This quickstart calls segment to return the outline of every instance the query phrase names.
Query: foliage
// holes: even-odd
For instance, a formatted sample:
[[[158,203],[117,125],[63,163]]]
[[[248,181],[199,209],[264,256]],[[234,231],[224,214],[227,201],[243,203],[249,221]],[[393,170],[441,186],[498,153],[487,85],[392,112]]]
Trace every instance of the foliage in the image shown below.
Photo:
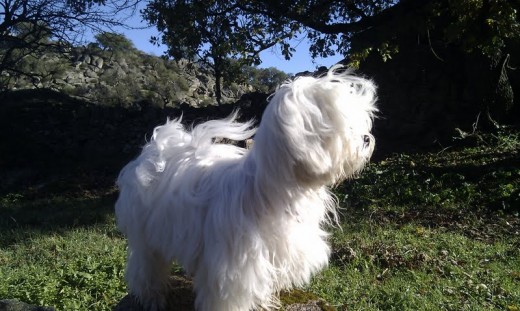
[[[0,51],[0,70],[2,76],[17,75],[27,75],[35,78],[35,73],[21,71],[16,65],[26,57],[30,56],[38,58],[49,51],[58,52],[65,52],[72,44],[77,43],[86,29],[99,30],[116,26],[124,26],[123,22],[124,18],[115,18],[121,11],[130,10],[134,7],[137,0],[41,0],[21,1],[1,0],[0,5]],[[3,79],[4,84],[0,85],[0,88],[5,88],[8,80]]]
[[[518,150],[520,150],[520,138],[517,131],[507,128],[502,128],[498,134],[478,135],[479,139],[477,145],[458,150],[454,148],[452,152],[442,151],[438,154],[398,155],[383,161],[363,172],[363,182],[346,184],[342,192],[351,194],[341,199],[349,205],[362,205],[369,209],[385,206],[407,210],[415,209],[416,207],[437,209],[445,211],[461,211],[462,207],[467,207],[474,211],[480,212],[487,211],[502,212],[513,211],[520,206],[520,171],[518,167]]]
[[[284,56],[289,59],[292,54],[288,41],[299,33],[304,33],[311,42],[310,51],[313,57],[324,57],[336,54],[353,55],[371,49],[379,49],[382,55],[386,58],[399,51],[395,41],[405,33],[422,35],[434,30],[440,38],[436,39],[447,44],[456,44],[468,51],[476,49],[492,58],[512,39],[518,40],[520,33],[518,14],[519,5],[516,1],[498,0],[467,0],[457,1],[439,0],[426,2],[409,0],[331,1],[326,0],[312,1],[272,0],[244,1],[236,0],[231,2],[215,0],[201,10],[201,6],[197,1],[175,2],[168,8],[157,5],[158,1],[148,7],[146,12],[148,20],[157,25],[164,31],[163,41],[170,46],[170,55],[175,55],[200,52],[206,43],[222,50],[221,54],[249,58],[254,62],[258,62],[257,54],[249,52],[279,43]],[[261,39],[267,46],[255,46]],[[390,50],[382,45],[391,46]],[[219,35],[219,39],[210,37]],[[353,45],[353,40],[358,41]]]
[[[299,31],[306,34],[311,43],[310,52],[313,57],[325,57],[337,54],[347,55],[351,47],[350,42],[355,35],[373,27],[381,16],[392,10],[398,1],[392,0],[350,1],[293,1],[285,0],[279,1],[265,0],[263,1],[243,1],[243,5],[246,11],[257,12],[271,16],[275,20],[286,20],[296,24]]]
[[[365,53],[366,49],[380,50],[382,56],[388,58],[389,55],[383,45],[392,46],[393,53],[398,53],[399,38],[410,35],[421,35],[435,31],[440,38],[436,39],[445,44],[455,44],[469,52],[475,49],[492,58],[505,46],[508,40],[518,40],[520,36],[520,29],[518,16],[519,4],[513,1],[499,0],[471,0],[455,1],[439,0],[426,2],[406,0],[394,1],[389,0],[371,1],[316,1],[312,2],[302,1],[255,1],[243,7],[250,11],[268,15],[275,19],[288,19],[297,23],[300,30],[306,32],[311,42],[310,51],[313,56],[325,57],[338,53],[343,55],[356,57],[358,53]]]
[[[262,69],[257,68],[253,67],[242,67],[242,74],[244,77],[244,82],[253,87],[257,91],[265,93],[271,93],[275,91],[277,87],[290,78],[286,73],[285,73],[273,67]]]
[[[447,78],[431,77],[440,81],[446,79],[465,93],[454,98],[457,108],[469,105],[485,117],[480,128],[492,129],[497,122],[509,122],[505,117],[514,105],[516,67],[518,63],[520,32],[518,12],[520,5],[518,1],[498,0],[437,0],[429,1],[399,0],[309,1],[279,0],[231,1],[213,0],[209,1],[155,1],[151,2],[145,11],[145,17],[151,23],[157,25],[163,33],[162,40],[169,48],[168,54],[177,58],[182,57],[206,62],[216,76],[217,99],[220,103],[221,76],[227,85],[244,78],[243,64],[258,64],[258,51],[270,47],[278,47],[288,60],[292,55],[291,39],[298,37],[307,39],[310,43],[309,51],[313,57],[324,57],[336,54],[345,55],[345,62],[351,66],[365,71],[371,64],[375,69],[371,74],[374,79],[382,79],[381,90],[385,91],[391,87],[381,72],[377,72],[377,62],[385,63],[395,59],[402,62],[403,71],[415,76],[417,67],[435,66],[436,61],[447,63],[446,68],[456,68],[462,77],[446,74]],[[380,94],[387,99],[388,107],[401,100],[398,94]],[[420,50],[413,63],[406,61],[408,55]],[[473,96],[466,96],[465,89],[479,89]],[[456,113],[456,122],[467,122],[461,113]],[[441,111],[441,102],[449,102],[448,98],[433,105]],[[425,78],[437,73],[423,70]],[[409,100],[403,104],[413,106]]]
[[[474,1],[467,0],[463,1],[449,1],[447,5],[442,6],[438,4],[434,9],[434,14],[448,17],[450,21],[437,22],[432,27],[436,28],[443,27],[443,35],[447,43],[456,43],[469,53],[478,50],[491,59],[495,59],[501,56],[501,51],[506,45],[507,40],[520,38],[520,20],[518,16],[519,4],[512,1],[496,0],[484,0]]]
[[[16,64],[15,68],[18,70],[27,74],[26,79],[28,84],[37,87],[51,83],[54,79],[58,79],[63,77],[67,70],[68,64],[54,54],[44,54],[37,57],[34,55],[27,55]],[[11,88],[11,81],[6,81],[6,86]]]
[[[95,38],[100,45],[103,49],[112,51],[117,52],[122,52],[131,50],[135,49],[133,44],[125,35],[116,33],[108,32],[103,32],[96,35],[95,34]]]
[[[217,102],[220,103],[221,93],[221,77],[228,83],[235,82],[236,65],[240,66],[256,64],[260,63],[259,52],[279,43],[281,39],[291,37],[294,30],[291,23],[283,24],[272,21],[269,17],[249,14],[238,7],[236,1],[220,1],[216,0],[208,1],[194,0],[196,1],[151,1],[143,12],[145,19],[156,26],[163,33],[161,41],[168,46],[168,54],[178,60],[183,58],[193,60],[197,59],[213,70],[216,80],[216,88]],[[158,43],[159,38],[152,38]]]
[[[124,107],[132,103],[135,99],[140,97],[140,89],[134,76],[128,74],[120,75],[120,72],[115,70],[105,71],[100,78],[100,82],[105,82],[96,85],[92,91],[96,94],[95,98],[97,102],[110,106],[115,106]]]
[[[180,74],[180,70],[175,62],[160,58],[148,57],[144,63],[148,65],[157,73],[148,77],[144,83],[144,87],[148,93],[147,99],[153,103],[157,102],[157,105],[162,107],[173,106],[179,101],[180,96],[188,91],[190,87],[189,82]]]

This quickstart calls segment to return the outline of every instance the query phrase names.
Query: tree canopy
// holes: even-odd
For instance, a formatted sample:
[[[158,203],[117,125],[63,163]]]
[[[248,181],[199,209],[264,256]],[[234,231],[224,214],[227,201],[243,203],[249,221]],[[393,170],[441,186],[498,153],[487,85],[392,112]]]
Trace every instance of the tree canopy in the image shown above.
[[[161,42],[167,45],[169,55],[177,59],[197,59],[213,69],[216,79],[216,89],[217,100],[220,104],[221,78],[231,82],[236,71],[236,65],[251,65],[260,63],[259,52],[280,43],[284,44],[283,39],[292,37],[295,30],[292,23],[288,21],[281,22],[274,20],[268,16],[248,13],[240,8],[235,1],[210,0],[178,1],[168,1],[156,0],[148,3],[147,7],[143,12],[145,18],[163,32],[162,38],[152,38],[157,42]],[[285,44],[286,54],[290,54],[289,44]]]
[[[104,31],[94,36],[96,40],[103,49],[108,50],[115,52],[121,52],[129,50],[135,49],[133,44],[125,35],[117,33],[109,32]]]
[[[504,107],[511,107],[513,100],[513,89],[507,73],[520,63],[516,51],[520,51],[520,0],[512,0],[310,0],[178,0],[162,1],[156,0],[149,3],[144,15],[151,24],[157,25],[163,36],[155,39],[168,45],[168,54],[176,58],[196,58],[209,64],[214,70],[217,77],[234,78],[236,71],[235,65],[260,63],[259,52],[272,47],[280,48],[282,54],[289,60],[294,50],[290,43],[292,38],[306,38],[310,44],[309,53],[314,57],[325,57],[338,54],[345,57],[345,62],[354,67],[361,67],[369,57],[377,57],[385,63],[398,55],[407,55],[421,44],[420,49],[428,48],[428,56],[420,61],[430,62],[429,57],[433,55],[437,60],[446,64],[453,61],[453,68],[460,66],[466,77],[460,77],[456,83],[466,80],[475,80],[474,86],[488,84],[488,90],[482,93],[484,105],[494,105],[493,94],[504,95]],[[471,62],[478,67],[478,74],[466,69]],[[461,87],[468,88],[472,82]],[[404,67],[413,65],[404,63]],[[231,64],[228,59],[235,60]]]
[[[259,63],[258,52],[278,44],[285,58],[291,58],[292,50],[288,41],[296,35],[305,36],[310,40],[310,52],[313,57],[324,57],[336,54],[348,56],[361,52],[372,45],[386,53],[384,45],[388,48],[401,32],[436,32],[446,43],[455,42],[467,50],[478,49],[489,56],[496,53],[508,38],[518,37],[520,32],[517,12],[520,7],[519,0],[462,0],[458,1],[442,0],[419,1],[413,0],[253,0],[236,0],[186,1],[151,1],[145,12],[145,17],[163,32],[162,42],[169,46],[169,52],[173,57],[201,54],[201,59],[206,59],[205,50],[215,49],[213,56],[220,54],[233,58],[246,59],[252,64]],[[358,45],[352,45],[355,37]]]
[[[50,50],[61,51],[72,44],[81,43],[87,29],[95,31],[103,31],[118,26],[125,26],[125,19],[129,15],[121,14],[128,10],[130,14],[139,0],[0,0],[0,71],[4,77],[13,74],[33,75],[32,73],[19,70],[16,65],[23,59],[28,56],[36,57],[40,54]]]
[[[336,54],[348,56],[372,46],[382,49],[382,44],[393,44],[404,32],[413,33],[436,32],[439,40],[457,44],[468,51],[476,49],[491,57],[511,38],[520,36],[520,29],[518,15],[520,4],[518,0],[462,0],[458,1],[442,0],[419,1],[413,0],[317,0],[313,1],[297,0],[262,0],[260,1],[243,1],[238,4],[244,11],[269,17],[277,22],[291,21],[293,28],[307,36],[311,43],[310,50],[313,57],[324,57]],[[355,40],[358,46],[352,45]]]

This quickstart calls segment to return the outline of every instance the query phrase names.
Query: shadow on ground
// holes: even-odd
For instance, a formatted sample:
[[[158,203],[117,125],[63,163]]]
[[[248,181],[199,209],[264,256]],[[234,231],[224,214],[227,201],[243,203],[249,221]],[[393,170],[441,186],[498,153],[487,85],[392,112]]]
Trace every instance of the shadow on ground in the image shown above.
[[[192,290],[192,282],[184,276],[174,275],[170,279],[170,289],[171,287],[167,310],[186,311],[195,311],[194,306],[195,296]],[[292,290],[294,291],[282,293],[280,298],[284,306],[283,306],[282,310],[289,311],[330,311],[337,310],[318,299],[318,297],[310,293],[305,292],[301,290]],[[129,294],[122,299],[113,309],[113,311],[146,311],[139,303],[135,297]]]

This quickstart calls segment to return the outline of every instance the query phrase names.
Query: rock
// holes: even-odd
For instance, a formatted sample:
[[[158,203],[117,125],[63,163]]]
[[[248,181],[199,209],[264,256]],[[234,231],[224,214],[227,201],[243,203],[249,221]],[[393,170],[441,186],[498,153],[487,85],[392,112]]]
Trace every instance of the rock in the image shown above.
[[[95,66],[99,69],[102,69],[104,64],[104,59],[98,56],[96,56],[93,60],[91,64]]]
[[[119,67],[125,68],[125,69],[129,67],[129,66],[126,59],[124,58],[118,58],[117,60],[116,58],[116,62],[121,66]]]
[[[84,80],[86,84],[92,85],[93,84],[97,84],[99,81],[100,80],[96,77],[91,77],[89,78],[85,78],[85,80]]]
[[[84,76],[82,72],[69,72],[65,78],[66,83],[70,84],[81,83],[83,82]]]
[[[86,76],[88,78],[98,78],[98,74],[90,69],[85,71],[84,76]]]
[[[80,62],[81,61],[86,64],[90,64],[91,60],[91,59],[90,55],[86,54],[85,54],[80,58]]]
[[[53,68],[58,64],[59,70],[51,76],[48,82],[31,81],[24,76],[9,77],[11,90],[22,89],[34,89],[36,85],[54,90],[69,92],[75,88],[92,91],[75,94],[95,103],[106,103],[107,99],[115,103],[126,105],[132,105],[141,100],[145,100],[158,107],[177,107],[183,102],[191,104],[196,107],[212,105],[216,102],[215,85],[215,79],[209,69],[187,60],[165,60],[154,56],[138,54],[131,52],[120,54],[85,46],[73,48],[70,53],[63,54],[50,52],[42,57],[40,61],[48,68]],[[222,84],[222,102],[229,103],[237,101],[241,95],[251,90],[251,86],[234,84],[232,88]],[[128,92],[117,93],[116,86],[120,89]],[[2,72],[1,76],[10,74]]]
[[[319,305],[319,301],[311,301],[305,304],[300,303],[294,304],[287,306],[285,310],[288,311],[321,311],[324,309]]]
[[[53,80],[53,83],[57,85],[62,85],[67,84],[63,79],[57,78]]]
[[[31,305],[17,300],[12,299],[9,299],[5,300],[0,300],[0,311],[55,311],[55,309],[51,307],[44,307]]]

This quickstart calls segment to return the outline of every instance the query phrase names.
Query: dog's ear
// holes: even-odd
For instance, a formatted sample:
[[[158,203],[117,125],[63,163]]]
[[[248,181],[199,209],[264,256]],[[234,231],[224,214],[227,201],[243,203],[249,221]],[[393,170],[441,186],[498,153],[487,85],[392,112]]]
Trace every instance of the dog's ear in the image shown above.
[[[335,177],[331,174],[332,170],[332,164],[329,157],[321,157],[322,161],[313,161],[309,158],[315,158],[319,156],[318,154],[310,154],[314,152],[310,152],[309,157],[302,159],[298,160],[294,165],[293,170],[295,178],[298,180],[299,184],[302,184],[310,186],[321,186],[327,184],[333,184],[335,181]]]

